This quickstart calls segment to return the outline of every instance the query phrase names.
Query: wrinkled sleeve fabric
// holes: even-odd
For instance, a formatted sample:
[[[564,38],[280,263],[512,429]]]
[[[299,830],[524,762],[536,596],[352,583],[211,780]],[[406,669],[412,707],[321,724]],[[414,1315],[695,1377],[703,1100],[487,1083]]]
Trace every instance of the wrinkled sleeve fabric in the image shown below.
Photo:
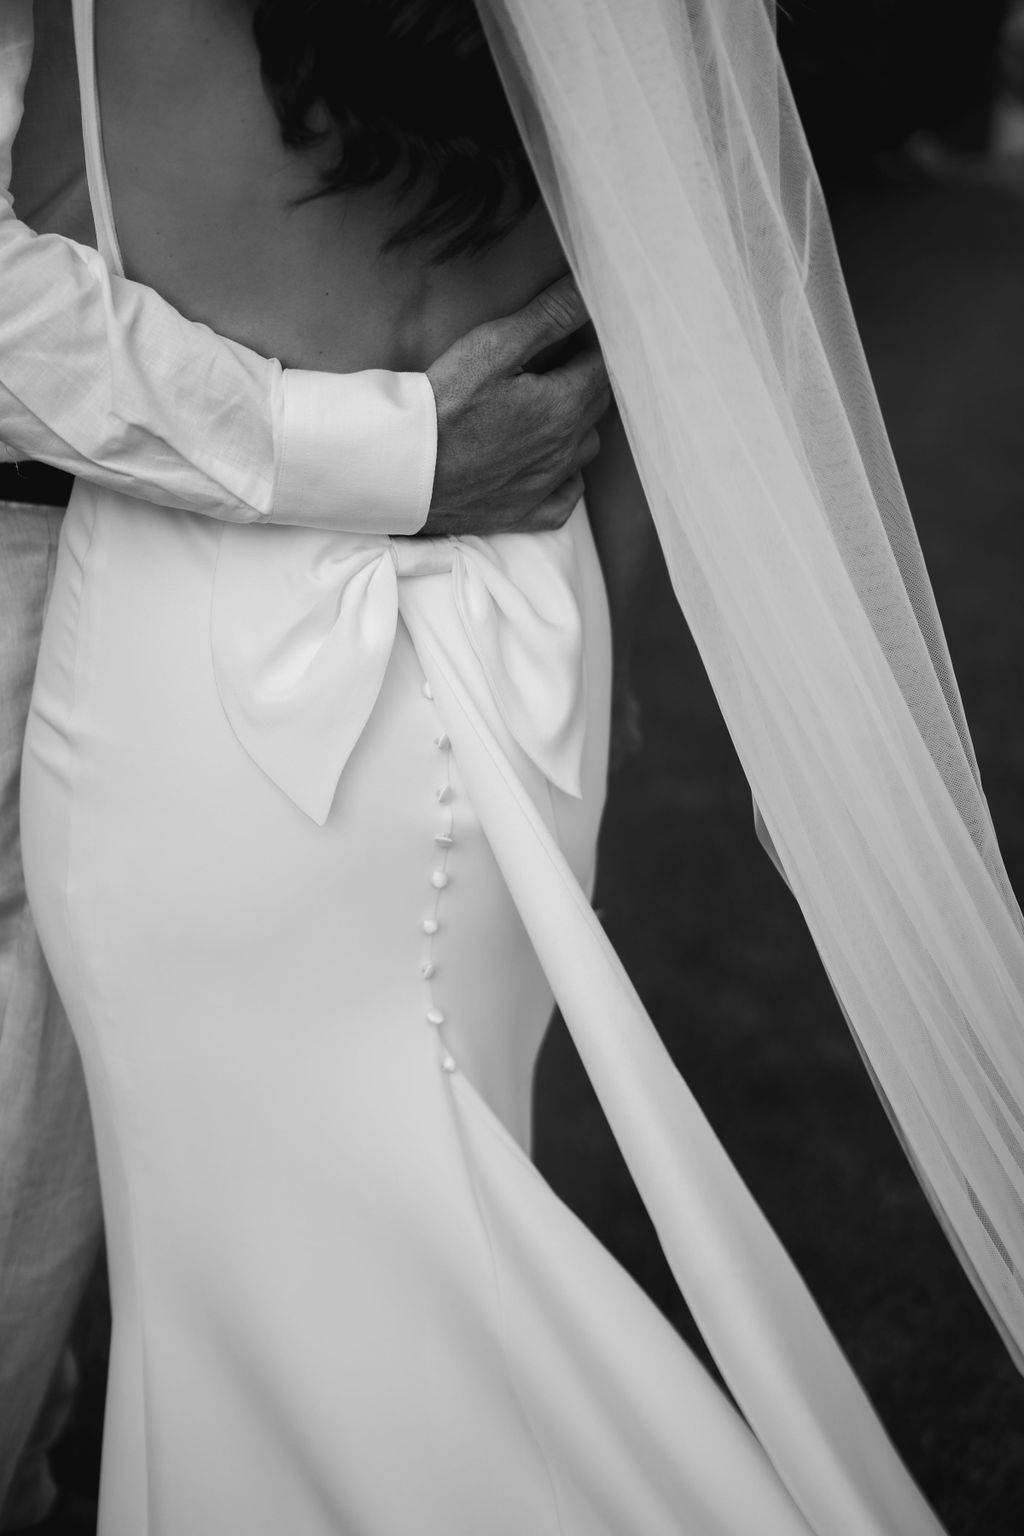
[[[151,501],[238,522],[269,521],[358,532],[408,534],[421,528],[428,513],[436,455],[436,418],[433,394],[426,374],[370,371],[344,375],[289,369],[184,318],[152,290],[110,273],[96,251],[57,234],[36,234],[17,218],[10,192],[12,148],[21,118],[33,47],[32,0],[0,1],[0,460],[37,458],[108,487]]]

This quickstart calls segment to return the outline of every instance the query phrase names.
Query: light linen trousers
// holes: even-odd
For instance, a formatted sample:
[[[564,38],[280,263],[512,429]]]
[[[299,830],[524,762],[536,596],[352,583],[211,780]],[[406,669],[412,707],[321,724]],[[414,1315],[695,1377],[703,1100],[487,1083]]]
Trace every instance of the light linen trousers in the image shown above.
[[[53,1496],[45,1455],[62,1389],[57,1372],[63,1346],[100,1242],[101,1216],[91,1122],[77,1049],[42,955],[25,895],[19,828],[19,779],[23,736],[63,511],[58,508],[0,501],[0,1531],[41,1518]]]

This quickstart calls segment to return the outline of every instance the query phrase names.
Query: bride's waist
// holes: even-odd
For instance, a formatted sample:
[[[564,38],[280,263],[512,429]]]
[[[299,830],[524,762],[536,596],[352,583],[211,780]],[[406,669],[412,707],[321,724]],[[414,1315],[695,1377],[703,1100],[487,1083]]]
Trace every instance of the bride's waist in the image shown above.
[[[375,709],[402,622],[425,670],[445,677],[461,699],[507,744],[521,772],[536,771],[574,798],[580,794],[587,717],[604,715],[610,643],[603,585],[582,502],[560,530],[534,534],[432,538],[337,533],[267,525],[222,524],[79,487],[66,516],[44,651],[49,662],[72,646],[79,696],[92,710],[125,724],[141,700],[159,695],[162,709],[179,714],[200,694],[226,719],[239,745],[299,808],[319,822],[327,815],[339,776]]]
[[[155,557],[166,580],[211,573],[225,540],[236,549],[246,549],[248,561],[271,570],[277,565],[313,564],[322,574],[325,561],[336,568],[358,555],[368,560],[387,557],[400,578],[450,573],[461,552],[468,551],[497,562],[513,581],[518,573],[526,580],[547,560],[566,571],[596,557],[583,498],[561,529],[536,532],[431,536],[426,534],[398,535],[319,529],[267,522],[234,522],[156,504],[76,480],[65,520],[65,540],[76,547],[83,559],[89,549],[89,580],[130,578],[133,567],[152,571]]]

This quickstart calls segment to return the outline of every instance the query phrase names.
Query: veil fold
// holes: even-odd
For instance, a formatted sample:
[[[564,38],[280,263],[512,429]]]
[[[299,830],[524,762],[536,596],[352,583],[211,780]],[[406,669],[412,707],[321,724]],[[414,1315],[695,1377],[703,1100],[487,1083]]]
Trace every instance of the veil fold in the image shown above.
[[[847,299],[824,202],[776,49],[772,11],[755,0],[479,0],[484,24],[552,217],[596,327],[677,598],[698,646],[778,864],[794,893],[862,1055],[928,1197],[1019,1367],[1024,1367],[1024,927],[999,854],[956,682],[922,556]]]

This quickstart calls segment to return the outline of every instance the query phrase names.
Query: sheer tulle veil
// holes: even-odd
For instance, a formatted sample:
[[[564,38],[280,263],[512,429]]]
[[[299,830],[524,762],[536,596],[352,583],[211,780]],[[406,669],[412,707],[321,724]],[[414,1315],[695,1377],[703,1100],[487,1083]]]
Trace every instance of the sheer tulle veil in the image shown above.
[[[1024,1356],[1024,925],[1000,858],[946,644],[914,529],[851,314],[822,196],[777,52],[772,11],[757,0],[479,0],[482,17],[548,205],[598,331],[673,584],[754,795],[762,835],[794,893],[865,1061],[934,1209],[1019,1365]]]

